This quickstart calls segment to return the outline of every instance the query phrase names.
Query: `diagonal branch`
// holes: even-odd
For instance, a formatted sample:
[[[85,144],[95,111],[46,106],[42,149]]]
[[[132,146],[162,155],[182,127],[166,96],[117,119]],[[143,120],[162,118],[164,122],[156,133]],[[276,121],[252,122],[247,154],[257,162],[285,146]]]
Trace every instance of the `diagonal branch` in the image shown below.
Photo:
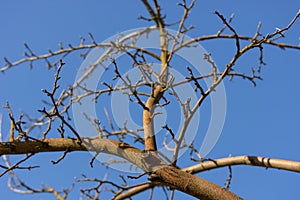
[[[223,22],[233,33],[236,41],[237,53],[239,53],[240,49],[240,43],[238,35],[234,28],[228,23],[224,16],[220,14],[220,13],[216,11],[215,13]]]
[[[180,169],[187,172],[191,174],[201,173],[201,172],[224,167],[236,165],[242,165],[257,166],[261,167],[278,169],[290,171],[295,172],[300,172],[300,162],[289,160],[284,160],[280,159],[270,158],[259,156],[243,156],[237,156],[207,161],[199,164]],[[161,184],[154,182],[139,186],[138,186],[128,191],[117,196],[115,199],[121,200],[137,194],[155,186],[161,185]]]
[[[150,175],[150,180],[158,180],[164,184],[172,188],[183,192],[202,200],[218,200],[222,199],[235,200],[241,199],[241,198],[227,190],[221,187],[216,185],[213,183],[201,178],[185,172],[172,166],[166,166],[155,171],[151,177]]]

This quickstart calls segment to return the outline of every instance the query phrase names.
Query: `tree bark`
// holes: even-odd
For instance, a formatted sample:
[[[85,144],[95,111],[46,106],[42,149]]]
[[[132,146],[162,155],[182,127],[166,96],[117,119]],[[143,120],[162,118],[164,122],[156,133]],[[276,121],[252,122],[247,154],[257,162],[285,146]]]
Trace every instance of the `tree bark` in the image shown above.
[[[213,183],[201,178],[185,172],[172,166],[166,166],[155,171],[151,177],[150,175],[150,180],[163,182],[163,184],[171,187],[172,188],[193,196],[202,200],[238,200],[243,199],[227,190]]]

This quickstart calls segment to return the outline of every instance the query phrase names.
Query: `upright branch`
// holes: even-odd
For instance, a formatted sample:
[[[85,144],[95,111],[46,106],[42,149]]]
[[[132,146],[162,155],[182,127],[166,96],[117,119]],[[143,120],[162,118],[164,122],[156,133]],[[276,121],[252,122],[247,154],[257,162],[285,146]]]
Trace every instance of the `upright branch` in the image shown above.
[[[159,101],[162,96],[168,81],[168,39],[163,16],[161,14],[161,9],[157,1],[153,0],[154,4],[154,10],[151,6],[147,0],[142,0],[150,15],[152,20],[155,22],[160,32],[160,42],[161,54],[160,58],[161,64],[161,69],[159,77],[158,84],[152,93],[151,97],[149,97],[146,103],[146,109],[144,109],[143,118],[144,135],[145,145],[145,150],[151,151],[155,151],[157,148],[154,130],[154,120],[153,116],[155,108],[155,104],[159,102]]]
[[[143,116],[144,139],[145,143],[145,150],[152,151],[156,151],[157,149],[156,141],[155,137],[153,120],[154,116],[155,104],[157,104],[162,95],[163,91],[162,87],[161,85],[157,85],[153,93],[148,99],[146,103],[146,109],[144,109]]]

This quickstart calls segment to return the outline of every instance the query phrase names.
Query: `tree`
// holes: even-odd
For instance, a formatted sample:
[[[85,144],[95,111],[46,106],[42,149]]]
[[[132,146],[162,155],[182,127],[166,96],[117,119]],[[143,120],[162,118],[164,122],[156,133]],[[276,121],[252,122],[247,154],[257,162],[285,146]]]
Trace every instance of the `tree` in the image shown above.
[[[188,24],[189,15],[195,3],[183,1],[178,6],[184,11],[179,21],[168,21],[167,14],[157,1],[150,2],[143,0],[142,4],[147,11],[140,19],[152,24],[148,27],[120,34],[116,39],[100,43],[89,33],[89,39],[81,38],[79,45],[68,45],[60,44],[59,50],[50,50],[45,54],[37,54],[29,45],[25,44],[26,53],[24,58],[15,62],[5,58],[5,66],[0,70],[7,73],[23,63],[29,63],[34,70],[36,61],[41,60],[45,61],[49,69],[55,69],[53,84],[43,89],[44,103],[37,106],[39,115],[20,114],[14,110],[12,101],[5,105],[10,123],[9,129],[1,135],[6,139],[9,134],[9,140],[1,142],[0,151],[4,160],[2,176],[9,174],[11,179],[9,187],[17,192],[40,193],[52,193],[59,199],[67,198],[71,190],[67,189],[59,192],[51,186],[34,187],[17,176],[18,171],[26,171],[26,173],[34,173],[35,164],[28,166],[21,165],[34,159],[42,152],[62,152],[62,157],[52,161],[53,165],[59,165],[71,156],[70,152],[85,151],[94,152],[89,164],[94,167],[98,160],[103,163],[103,153],[120,156],[144,172],[137,176],[125,176],[123,171],[120,178],[90,178],[86,175],[76,179],[77,182],[87,182],[81,192],[87,198],[98,198],[106,189],[112,192],[110,198],[120,199],[134,196],[138,193],[160,187],[173,198],[175,190],[179,190],[189,195],[203,199],[238,199],[239,197],[228,190],[232,175],[232,166],[244,164],[299,172],[299,162],[254,156],[237,156],[218,159],[203,157],[199,141],[202,136],[190,137],[201,130],[194,130],[192,123],[199,109],[204,107],[210,96],[212,102],[215,95],[220,93],[224,80],[242,78],[248,80],[255,86],[258,80],[262,79],[261,72],[264,68],[264,49],[270,46],[286,49],[299,49],[299,46],[280,42],[295,24],[299,16],[299,12],[281,28],[274,28],[273,32],[262,34],[260,23],[254,35],[250,36],[238,35],[239,31],[232,24],[233,16],[228,19],[219,12],[213,12],[222,26],[212,35],[198,35],[190,39],[187,35],[197,29]],[[220,39],[228,40],[233,45],[229,51],[231,56],[226,58],[227,63],[219,67],[212,58],[213,54],[205,53],[198,55],[202,65],[194,66],[182,61],[176,57],[181,50],[197,48],[198,42]],[[111,119],[110,111],[105,110],[95,114],[89,111],[94,104],[102,110],[108,97],[115,94],[122,94],[128,99],[137,116],[142,116],[143,130],[129,128],[128,121],[123,120],[121,125]],[[74,84],[63,87],[63,80],[67,75],[61,74],[68,67],[69,55],[80,51],[85,62],[79,70]],[[226,183],[226,189],[195,175],[201,172],[220,167],[229,167],[229,177]],[[181,109],[183,121],[181,124],[175,115],[158,131],[153,127],[162,119],[158,109],[176,109]],[[252,68],[247,65],[247,70],[238,66],[253,51],[258,53],[258,66]],[[184,85],[185,95],[189,84],[195,89],[196,101],[190,96],[181,96],[179,87]],[[139,41],[144,41],[154,36],[159,44],[158,49],[140,45]],[[107,166],[117,165],[125,161],[115,158],[106,162]],[[99,73],[105,73],[99,83],[93,88],[95,81],[91,77],[99,76]],[[202,69],[206,64],[210,69],[207,73],[197,72],[198,68]],[[15,159],[6,155],[23,154],[23,157]],[[187,78],[182,80],[173,69],[177,70]],[[136,170],[133,166],[129,165],[129,170]],[[121,107],[117,114],[122,117]],[[179,124],[178,131],[173,130]],[[159,69],[154,65],[159,62]],[[130,73],[125,73],[131,70],[137,70]],[[190,163],[183,168],[185,162]],[[178,114],[176,110],[171,115]],[[27,172],[30,168],[34,172]],[[10,159],[14,161],[12,165]]]

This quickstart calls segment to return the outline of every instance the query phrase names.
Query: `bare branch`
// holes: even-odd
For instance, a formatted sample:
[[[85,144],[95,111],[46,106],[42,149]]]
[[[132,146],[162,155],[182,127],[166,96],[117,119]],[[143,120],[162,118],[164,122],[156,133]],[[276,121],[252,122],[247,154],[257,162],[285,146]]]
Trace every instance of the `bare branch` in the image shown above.
[[[27,160],[35,154],[33,152],[32,154],[26,155],[26,157],[22,159],[12,166],[10,167],[6,170],[0,174],[0,178],[1,177],[8,172],[9,172],[19,167],[19,165]]]
[[[182,169],[183,170],[193,174],[217,168],[236,165],[246,165],[263,167],[268,168],[273,168],[291,171],[296,172],[300,172],[300,162],[271,158],[264,157],[258,156],[235,156],[233,157],[223,158],[205,162],[189,167]]]
[[[231,26],[229,22],[227,22],[227,21],[224,17],[224,16],[220,14],[220,13],[216,11],[215,13],[223,22],[233,33],[236,41],[237,53],[239,53],[240,49],[240,43],[238,35],[234,28]]]

